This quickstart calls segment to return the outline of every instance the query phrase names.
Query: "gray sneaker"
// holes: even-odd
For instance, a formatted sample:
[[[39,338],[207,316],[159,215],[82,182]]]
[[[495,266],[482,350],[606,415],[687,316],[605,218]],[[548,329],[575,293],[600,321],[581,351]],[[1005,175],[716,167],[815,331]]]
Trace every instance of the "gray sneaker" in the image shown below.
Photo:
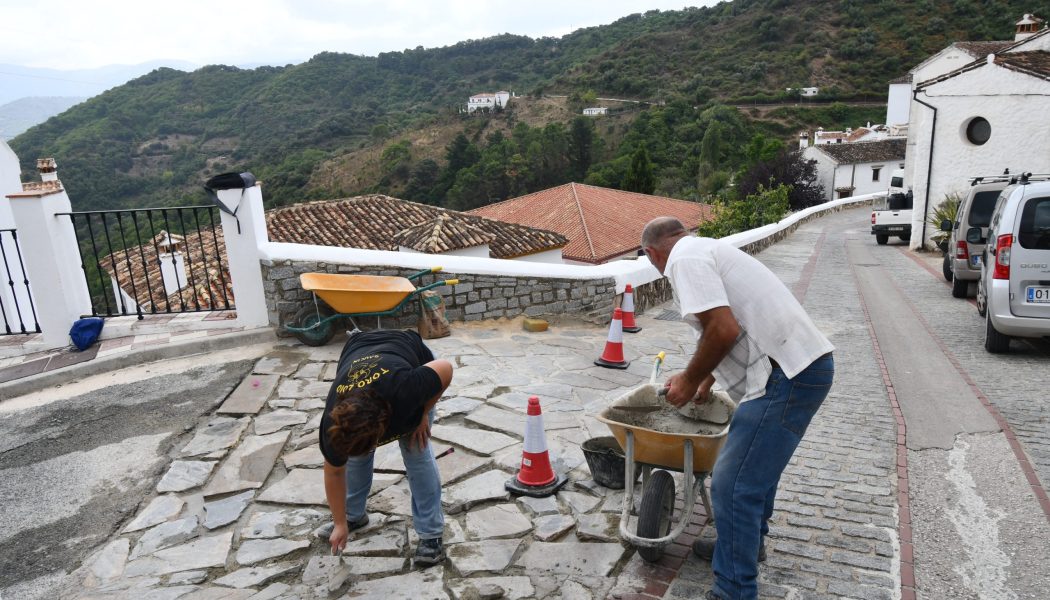
[[[704,539],[698,539],[693,543],[692,548],[695,555],[704,560],[709,561],[713,559],[716,541],[715,539]],[[764,562],[767,556],[764,536],[761,541],[757,559],[758,562]]]
[[[421,539],[416,549],[413,561],[415,566],[423,568],[437,564],[444,561],[446,557],[441,538],[433,538],[429,539]]]
[[[318,538],[327,541],[330,537],[334,529],[334,522],[329,522],[315,531]],[[367,513],[360,519],[352,523],[348,521],[348,531],[351,532],[364,527],[369,524],[369,517]]]

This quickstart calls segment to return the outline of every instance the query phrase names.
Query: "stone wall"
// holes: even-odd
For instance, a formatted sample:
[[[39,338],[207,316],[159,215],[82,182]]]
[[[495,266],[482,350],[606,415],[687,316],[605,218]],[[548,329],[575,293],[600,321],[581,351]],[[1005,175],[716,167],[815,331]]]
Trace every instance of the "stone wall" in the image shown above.
[[[442,272],[438,274],[427,274],[414,281],[417,288],[443,279],[460,279],[456,286],[443,286],[433,289],[443,296],[447,317],[451,322],[521,316],[549,316],[567,314],[595,322],[607,321],[617,298],[613,278],[588,280],[552,279],[490,275],[461,274]],[[364,267],[320,262],[278,261],[269,264],[263,261],[263,274],[270,324],[275,325],[294,324],[294,315],[305,306],[312,306],[312,294],[300,288],[299,275],[305,272],[317,272],[395,276],[408,276],[418,271],[396,267]],[[382,318],[383,328],[406,328],[415,326],[420,312],[418,301],[413,299],[404,306],[398,315]],[[363,317],[356,320],[360,327],[370,329],[376,326],[375,317]]]

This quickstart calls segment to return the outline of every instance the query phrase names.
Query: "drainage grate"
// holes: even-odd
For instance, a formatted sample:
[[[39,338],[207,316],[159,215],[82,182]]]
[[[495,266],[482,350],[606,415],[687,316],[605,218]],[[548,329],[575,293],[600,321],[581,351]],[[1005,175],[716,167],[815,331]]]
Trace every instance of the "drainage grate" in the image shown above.
[[[653,318],[657,320],[676,321],[680,320],[680,316],[678,312],[673,310],[665,310],[659,315]]]

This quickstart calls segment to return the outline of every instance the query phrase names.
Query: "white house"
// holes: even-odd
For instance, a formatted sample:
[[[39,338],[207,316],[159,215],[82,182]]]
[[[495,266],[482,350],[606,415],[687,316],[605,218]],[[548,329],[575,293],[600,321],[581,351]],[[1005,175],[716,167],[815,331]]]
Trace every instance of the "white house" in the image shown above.
[[[469,114],[480,109],[489,110],[493,110],[498,107],[506,107],[509,103],[512,96],[510,92],[506,91],[499,91],[494,93],[481,93],[470,96],[468,100],[467,110]]]
[[[888,187],[890,174],[894,170],[904,166],[905,138],[892,138],[881,141],[814,145],[803,150],[803,155],[806,159],[816,161],[817,181],[823,185],[828,200],[885,191]]]
[[[800,89],[800,95],[803,97],[813,97],[818,95],[819,91],[819,87],[804,87]]]
[[[586,116],[598,116],[607,114],[608,108],[606,107],[589,107],[583,109],[582,114]]]
[[[20,331],[23,326],[28,330],[34,325],[30,295],[24,284],[19,262],[19,251],[15,237],[10,230],[16,230],[14,218],[7,195],[21,192],[23,188],[20,177],[20,165],[17,156],[4,140],[0,138],[0,251],[0,319],[0,328],[6,331],[8,327],[13,331]],[[9,280],[17,282],[8,285]]]
[[[924,223],[929,212],[949,195],[965,191],[967,177],[1000,173],[1007,167],[1013,172],[1050,172],[1050,123],[1045,118],[1050,112],[1050,29],[1031,33],[1030,15],[1018,25],[1019,40],[994,53],[929,79],[916,81],[910,117],[905,181],[914,193],[913,231],[923,231],[922,235],[911,237],[912,248],[928,244],[932,228]]]

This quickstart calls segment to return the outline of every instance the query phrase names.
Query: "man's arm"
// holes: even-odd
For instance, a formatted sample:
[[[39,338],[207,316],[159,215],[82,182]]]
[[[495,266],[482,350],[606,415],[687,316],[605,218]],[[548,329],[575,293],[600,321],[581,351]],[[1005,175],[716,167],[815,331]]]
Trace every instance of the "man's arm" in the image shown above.
[[[345,465],[341,467],[332,466],[326,459],[323,465],[324,486],[326,498],[333,518],[334,528],[329,540],[332,548],[332,553],[336,554],[345,547],[348,537],[348,527],[346,519],[345,508],[346,483],[345,478]]]
[[[691,400],[699,391],[702,383],[707,384],[714,370],[730,351],[740,333],[739,323],[728,306],[721,306],[696,314],[703,328],[703,333],[697,345],[697,349],[684,371],[669,378],[667,384],[668,390],[667,401],[677,407],[681,407]]]
[[[413,433],[408,446],[422,448],[427,442],[430,436],[430,429],[428,415],[440,399],[451,382],[453,374],[452,364],[446,359],[438,359],[422,365],[434,371],[439,377],[441,384],[441,389],[425,403],[423,410],[423,416],[420,423]]]

